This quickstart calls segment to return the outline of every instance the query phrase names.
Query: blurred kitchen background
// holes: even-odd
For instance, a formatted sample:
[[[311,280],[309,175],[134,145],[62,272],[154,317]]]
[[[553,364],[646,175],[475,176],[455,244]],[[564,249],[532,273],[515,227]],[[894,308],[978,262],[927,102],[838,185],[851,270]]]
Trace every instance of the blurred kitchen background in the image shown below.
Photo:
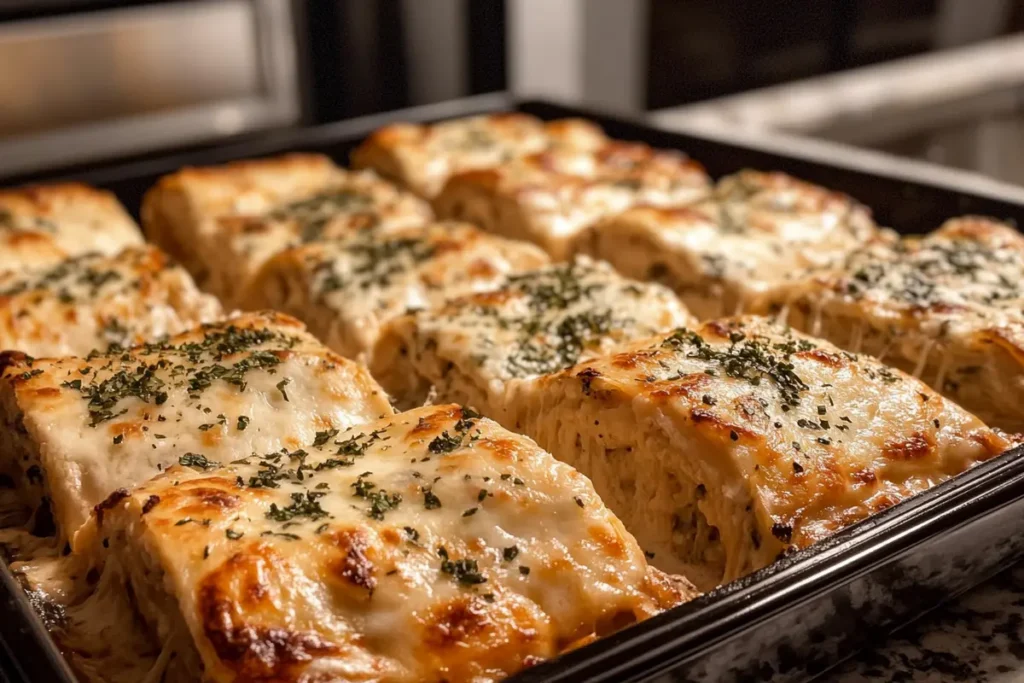
[[[781,133],[838,141],[974,171],[1024,185],[1024,2],[1017,0],[200,0],[114,2],[110,0],[0,0],[0,177],[22,179],[49,170],[256,135],[283,128],[325,123],[404,107],[506,90],[522,97],[540,97],[652,118],[662,125],[684,129],[742,126],[752,134]]]

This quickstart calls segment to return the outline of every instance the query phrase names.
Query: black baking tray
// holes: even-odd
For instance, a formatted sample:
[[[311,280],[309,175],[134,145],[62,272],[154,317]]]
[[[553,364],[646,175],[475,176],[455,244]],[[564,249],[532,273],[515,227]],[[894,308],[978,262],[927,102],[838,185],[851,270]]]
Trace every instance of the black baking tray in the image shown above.
[[[605,683],[636,681],[799,681],[811,679],[865,647],[879,642],[890,632],[1024,557],[1024,448],[1016,448],[747,577],[710,592],[689,603],[513,677],[515,683],[590,681]],[[844,165],[841,157],[826,165],[796,153],[784,155],[735,144],[655,129],[637,122],[539,101],[518,102],[501,93],[356,119],[329,125],[267,134],[158,156],[9,179],[2,184],[73,179],[111,189],[136,215],[143,193],[162,175],[185,165],[200,165],[291,151],[323,152],[344,163],[351,149],[372,130],[391,121],[425,121],[499,111],[523,111],[547,119],[578,115],[597,121],[611,136],[685,151],[717,177],[746,167],[784,171],[854,196],[872,208],[879,222],[907,234],[935,229],[945,218],[968,213],[990,215],[1020,224],[1024,219],[1024,204],[1009,193],[967,193],[948,182],[937,183],[903,169],[872,172]],[[0,658],[9,657],[12,681],[72,683],[74,679],[4,563],[0,562]]]

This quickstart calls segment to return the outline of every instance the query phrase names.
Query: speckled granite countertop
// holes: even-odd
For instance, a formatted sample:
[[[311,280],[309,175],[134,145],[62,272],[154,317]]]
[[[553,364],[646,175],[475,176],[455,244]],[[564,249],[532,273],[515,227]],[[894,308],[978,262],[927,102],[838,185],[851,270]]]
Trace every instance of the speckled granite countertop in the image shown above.
[[[957,600],[897,632],[881,647],[862,653],[820,679],[826,683],[860,683],[865,681],[883,683],[942,683],[965,681],[984,683],[1006,683],[1024,680],[1024,563],[969,592]]]

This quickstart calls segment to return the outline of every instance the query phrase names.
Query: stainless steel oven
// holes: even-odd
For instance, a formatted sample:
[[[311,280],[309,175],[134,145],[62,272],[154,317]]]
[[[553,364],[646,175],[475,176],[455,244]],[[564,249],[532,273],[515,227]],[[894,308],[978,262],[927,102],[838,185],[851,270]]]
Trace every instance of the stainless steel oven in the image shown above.
[[[292,0],[207,0],[200,2],[117,3],[80,1],[57,3],[41,1],[21,4],[0,27],[0,176],[185,145],[297,122],[301,111],[296,5]]]

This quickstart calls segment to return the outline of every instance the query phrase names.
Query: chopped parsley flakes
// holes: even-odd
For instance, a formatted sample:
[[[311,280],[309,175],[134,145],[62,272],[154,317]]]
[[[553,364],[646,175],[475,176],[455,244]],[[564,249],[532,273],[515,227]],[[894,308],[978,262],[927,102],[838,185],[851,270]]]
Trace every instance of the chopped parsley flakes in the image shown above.
[[[354,490],[354,496],[366,499],[370,504],[370,508],[367,514],[371,518],[379,521],[383,520],[387,511],[397,508],[402,500],[401,493],[390,493],[383,489],[375,490],[377,485],[365,478],[372,473],[364,473],[358,477],[356,481],[351,486]]]
[[[768,339],[758,336],[749,337],[739,330],[731,333],[729,347],[712,346],[697,333],[681,327],[662,342],[661,346],[682,354],[687,358],[703,361],[720,368],[728,376],[758,387],[764,379],[772,381],[777,388],[785,405],[792,406],[799,405],[801,393],[810,388],[795,371],[795,367],[789,358],[792,354],[817,348],[808,340],[792,340],[781,343],[771,343]],[[708,374],[713,374],[714,368],[709,368]]]
[[[440,572],[451,576],[461,584],[469,586],[485,583],[487,580],[480,571],[476,560],[468,559],[450,560],[447,550],[442,546],[437,549],[437,553],[441,560]]]
[[[216,467],[216,463],[209,461],[204,455],[190,452],[179,457],[179,464],[184,466],[206,470]]]
[[[292,503],[284,508],[279,507],[276,503],[271,504],[270,510],[265,514],[267,518],[276,521],[286,522],[298,518],[307,518],[314,521],[330,515],[323,509],[317,499],[325,495],[321,492],[307,491],[305,493],[297,492],[291,494]]]
[[[152,405],[163,405],[168,399],[171,386],[186,388],[190,398],[196,399],[215,381],[224,381],[244,390],[247,385],[244,375],[256,369],[272,368],[282,361],[271,350],[255,349],[251,347],[274,341],[283,348],[291,347],[297,340],[267,329],[245,329],[229,326],[221,330],[209,331],[203,339],[175,346],[166,341],[146,344],[127,352],[119,348],[105,353],[96,351],[89,354],[88,360],[120,361],[122,366],[105,378],[88,383],[79,378],[63,383],[64,387],[79,391],[86,400],[90,417],[90,426],[95,426],[124,414],[126,409],[116,410],[121,402],[133,398]],[[224,364],[224,356],[238,354],[248,350],[250,354],[231,364]],[[187,359],[189,365],[178,361],[176,357]],[[155,360],[147,357],[153,355],[160,356]]]

